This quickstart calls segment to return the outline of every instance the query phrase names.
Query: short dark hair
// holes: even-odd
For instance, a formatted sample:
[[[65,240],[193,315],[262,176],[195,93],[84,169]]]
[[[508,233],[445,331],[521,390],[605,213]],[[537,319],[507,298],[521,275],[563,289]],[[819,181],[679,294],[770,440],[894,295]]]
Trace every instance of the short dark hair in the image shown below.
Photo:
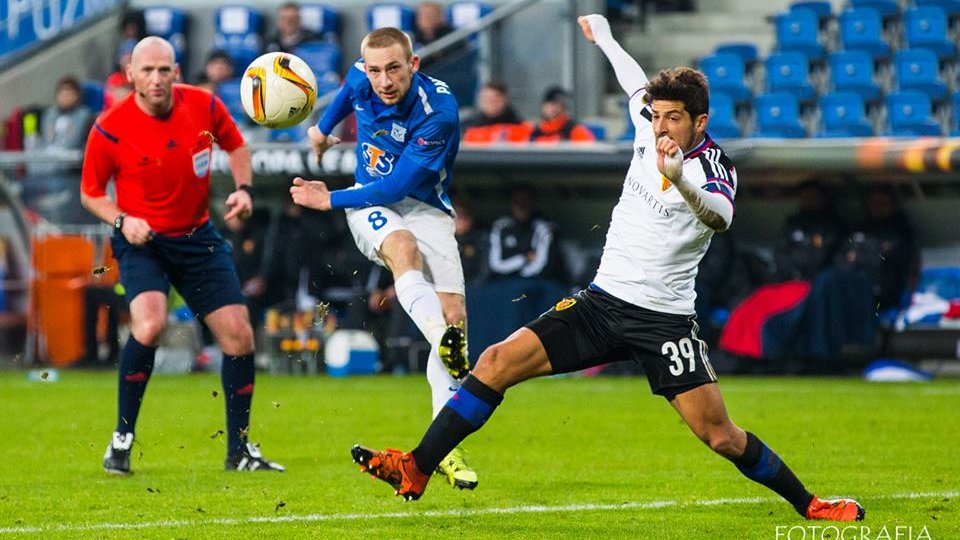
[[[79,81],[77,77],[72,75],[65,75],[58,80],[55,87],[57,91],[63,88],[69,88],[73,90],[78,93],[82,92],[81,91],[81,86]]]
[[[288,1],[283,3],[278,7],[278,11],[288,9],[295,9],[299,11],[300,6],[297,2],[293,1]]]
[[[679,67],[671,69],[661,70],[650,80],[646,86],[647,97],[649,101],[658,100],[680,101],[684,103],[685,108],[693,119],[709,112],[709,87],[705,76],[697,70],[687,67]]]
[[[547,89],[543,95],[542,102],[560,102],[565,104],[569,94],[565,89],[559,86],[552,86]]]
[[[493,80],[484,84],[483,87],[493,90],[501,94],[506,95],[508,94],[508,88],[505,82],[498,80]]]

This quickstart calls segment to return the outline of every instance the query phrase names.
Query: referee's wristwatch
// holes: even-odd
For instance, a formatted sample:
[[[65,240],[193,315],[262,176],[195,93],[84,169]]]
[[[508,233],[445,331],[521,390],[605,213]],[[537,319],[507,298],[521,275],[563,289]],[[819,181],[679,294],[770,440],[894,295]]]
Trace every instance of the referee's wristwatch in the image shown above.
[[[127,214],[123,212],[117,215],[113,224],[116,231],[122,231],[123,222]]]
[[[254,198],[255,193],[254,192],[254,188],[252,184],[242,184],[236,187],[237,191],[245,191],[250,197],[252,202]]]

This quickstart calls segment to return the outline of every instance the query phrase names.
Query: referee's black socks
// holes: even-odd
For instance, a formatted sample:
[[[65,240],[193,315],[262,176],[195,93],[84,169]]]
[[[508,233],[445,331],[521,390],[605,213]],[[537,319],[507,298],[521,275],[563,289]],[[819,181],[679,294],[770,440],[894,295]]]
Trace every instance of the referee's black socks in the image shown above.
[[[233,356],[224,354],[221,369],[221,377],[226,403],[227,445],[227,455],[231,456],[243,451],[247,436],[255,376],[254,361],[254,354],[250,354]]]
[[[130,335],[120,355],[119,368],[118,401],[118,415],[116,431],[120,433],[133,433],[145,391],[153,369],[157,347],[143,345]]]
[[[746,477],[767,487],[776,492],[793,505],[796,510],[801,516],[805,516],[806,510],[813,497],[785,463],[764,443],[750,432],[746,432],[747,442],[745,450],[742,456],[731,460]]]
[[[436,416],[419,444],[411,453],[418,468],[421,472],[428,475],[432,473],[449,452],[468,436],[482,427],[503,399],[503,395],[494,390],[469,374],[456,392]]]

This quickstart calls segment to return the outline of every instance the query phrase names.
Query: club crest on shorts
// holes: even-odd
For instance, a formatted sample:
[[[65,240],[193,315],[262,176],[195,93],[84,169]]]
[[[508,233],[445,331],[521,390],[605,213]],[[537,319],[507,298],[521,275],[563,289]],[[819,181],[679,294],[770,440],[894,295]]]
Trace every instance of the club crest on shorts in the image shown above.
[[[576,298],[568,297],[561,300],[556,304],[554,309],[557,311],[562,311],[571,307],[577,303]]]

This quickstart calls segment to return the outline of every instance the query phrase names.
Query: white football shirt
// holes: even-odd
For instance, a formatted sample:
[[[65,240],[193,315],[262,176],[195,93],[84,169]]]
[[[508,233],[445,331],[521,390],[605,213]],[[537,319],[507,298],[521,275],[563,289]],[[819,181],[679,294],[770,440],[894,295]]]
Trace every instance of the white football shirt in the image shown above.
[[[662,176],[658,169],[651,107],[644,103],[645,91],[641,90],[634,93],[629,102],[630,114],[636,130],[633,155],[620,198],[613,211],[604,249],[594,284],[617,298],[641,307],[661,312],[686,315],[694,313],[695,292],[694,287],[699,263],[707,250],[714,231],[697,219],[677,189]],[[685,154],[683,176],[686,181],[708,192],[722,194],[733,206],[737,182],[736,172],[731,161],[707,134],[704,141]]]

